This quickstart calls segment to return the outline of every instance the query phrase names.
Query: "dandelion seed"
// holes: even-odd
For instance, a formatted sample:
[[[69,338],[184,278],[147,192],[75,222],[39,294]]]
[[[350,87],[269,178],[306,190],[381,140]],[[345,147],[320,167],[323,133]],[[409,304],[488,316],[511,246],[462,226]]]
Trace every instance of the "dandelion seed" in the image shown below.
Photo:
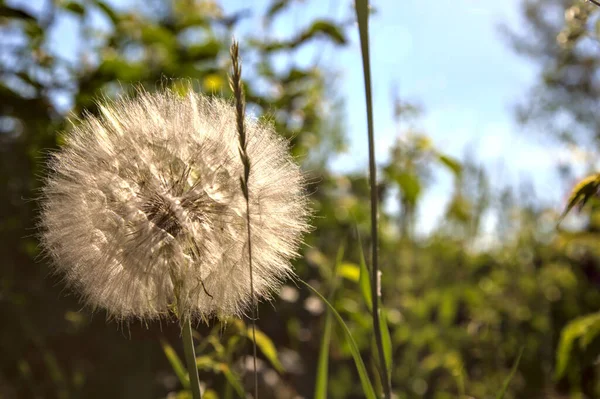
[[[167,90],[156,94],[140,93],[136,99],[124,99],[100,106],[101,116],[86,115],[68,134],[63,148],[54,154],[49,163],[50,174],[43,190],[43,208],[41,218],[42,244],[54,260],[55,268],[81,294],[83,301],[95,308],[106,308],[111,316],[120,319],[134,318],[151,319],[168,314],[173,305],[177,305],[178,313],[195,318],[241,316],[251,303],[247,246],[246,206],[239,179],[244,170],[240,161],[235,109],[229,103],[190,92],[183,96]],[[303,175],[288,153],[287,142],[276,134],[272,128],[253,119],[246,119],[247,151],[253,165],[249,181],[253,275],[255,296],[267,299],[292,272],[290,260],[296,256],[302,234],[307,231],[307,202],[303,189]]]

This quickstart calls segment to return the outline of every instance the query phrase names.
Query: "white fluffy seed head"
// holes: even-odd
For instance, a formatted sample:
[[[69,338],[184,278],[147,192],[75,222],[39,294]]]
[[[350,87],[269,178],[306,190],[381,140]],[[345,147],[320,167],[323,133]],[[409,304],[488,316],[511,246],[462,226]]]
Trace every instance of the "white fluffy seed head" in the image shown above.
[[[197,318],[240,316],[252,303],[247,245],[246,205],[240,184],[243,168],[239,155],[235,109],[225,101],[206,97],[190,92],[185,96],[166,90],[155,94],[141,93],[134,99],[124,99],[101,106],[101,117],[87,116],[78,121],[66,136],[65,144],[49,161],[50,172],[43,190],[43,205],[40,227],[43,248],[52,256],[56,270],[80,293],[85,303],[95,308],[105,308],[111,316],[120,319],[136,318],[151,319],[166,315],[177,302],[178,312]],[[247,119],[248,153],[251,164],[249,187],[253,273],[255,296],[266,299],[292,271],[289,259],[296,257],[302,234],[307,231],[308,206],[303,187],[303,175],[288,153],[287,142],[276,134],[272,127],[253,119]]]

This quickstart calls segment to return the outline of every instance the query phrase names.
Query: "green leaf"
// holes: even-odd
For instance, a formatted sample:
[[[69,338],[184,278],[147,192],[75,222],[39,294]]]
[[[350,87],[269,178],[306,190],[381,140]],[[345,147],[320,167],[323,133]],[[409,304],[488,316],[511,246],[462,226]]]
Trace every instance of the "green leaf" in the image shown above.
[[[219,369],[223,374],[229,383],[233,388],[241,399],[245,397],[244,389],[242,384],[238,377],[233,373],[227,364],[223,363],[219,365]]]
[[[387,317],[385,312],[380,303],[380,319],[379,317],[380,324],[380,328],[382,337],[382,341],[386,366],[386,370],[388,374],[388,379],[391,379],[392,367],[393,363],[392,348],[392,342],[387,322]]]
[[[338,44],[346,44],[347,40],[344,35],[341,29],[333,23],[328,21],[323,20],[319,20],[314,22],[305,34],[308,39],[318,34],[323,34],[329,37],[333,41]]]
[[[584,350],[594,338],[600,334],[600,312],[589,315],[583,316],[572,321],[563,328],[557,351],[555,378],[558,379],[562,378],[567,369],[570,359],[572,350],[574,343],[578,338],[582,339],[581,345]]]
[[[278,0],[273,3],[268,9],[266,13],[267,17],[271,18],[284,9],[287,4],[291,1],[289,0]]]
[[[360,274],[360,267],[354,263],[344,262],[339,266],[337,271],[337,275],[347,279],[354,282],[359,282]]]
[[[299,279],[297,280],[303,284],[321,299],[327,306],[341,327],[348,344],[356,366],[365,398],[370,399],[375,399],[377,398],[363,361],[360,355],[360,352],[356,343],[351,333],[343,319],[331,304],[331,303],[324,298],[319,292],[303,280]]]
[[[166,50],[171,50],[176,48],[177,44],[177,38],[167,29],[163,27],[158,25],[145,24],[140,27],[141,39],[144,44],[150,45],[159,44],[163,46]]]
[[[407,201],[414,205],[416,204],[421,192],[421,184],[418,177],[413,174],[406,172],[400,172],[393,175],[393,179],[399,186]]]
[[[596,337],[600,336],[600,317],[596,316],[592,316],[592,320],[590,320],[590,323],[586,326],[585,330],[582,335],[580,341],[580,347],[583,351],[589,346]]]
[[[256,344],[257,346],[269,361],[272,365],[278,372],[283,373],[284,371],[283,366],[279,360],[276,348],[271,339],[264,333],[257,328],[256,328],[255,332],[256,336]],[[246,333],[248,338],[253,341],[253,334],[252,329],[247,329]]]
[[[117,25],[119,22],[119,17],[115,11],[105,2],[100,0],[95,0],[94,2],[107,17],[111,20],[113,24]]]
[[[319,355],[316,377],[315,390],[314,399],[327,399],[327,391],[329,359],[329,353],[332,325],[332,318],[331,311],[328,310],[326,316],[323,329],[323,333]],[[330,300],[334,297],[337,285],[336,276],[338,275],[342,262],[344,251],[344,247],[342,244],[338,250],[334,267],[331,293],[329,294]]]
[[[44,348],[43,351],[43,359],[46,367],[51,378],[56,386],[57,396],[63,398],[68,396],[67,391],[67,384],[64,372],[59,363],[57,358],[53,352]]]
[[[217,369],[218,364],[217,364],[212,356],[208,355],[205,355],[201,356],[196,356],[195,360],[196,366],[198,369],[203,370],[213,370]]]
[[[79,3],[70,1],[64,3],[63,6],[64,9],[80,16],[83,16],[85,13],[85,9],[83,5]]]
[[[99,74],[108,78],[118,80],[125,82],[137,82],[143,80],[148,72],[148,68],[146,64],[141,62],[129,62],[122,58],[114,57],[105,57],[98,68],[98,74]]]
[[[3,4],[0,4],[0,17],[24,19],[25,20],[34,21],[37,19],[33,15],[25,11],[7,6]]]
[[[438,158],[440,162],[444,165],[457,177],[461,176],[462,170],[462,166],[459,161],[449,156],[442,154],[437,154]]]
[[[518,355],[513,365],[509,375],[507,377],[504,382],[503,386],[501,390],[496,397],[496,399],[503,399],[510,384],[519,365],[522,355],[524,351],[524,345],[520,350]]]
[[[291,40],[281,41],[275,41],[270,43],[266,43],[262,46],[265,51],[276,51],[281,50],[294,49],[319,36],[325,36],[332,40],[335,44],[346,44],[347,40],[343,33],[342,29],[332,22],[324,20],[316,20],[313,24]]]
[[[188,374],[186,369],[173,348],[165,341],[161,339],[161,345],[165,354],[175,373],[179,379],[181,383],[184,388],[189,389],[190,387],[190,382]]]
[[[371,284],[368,267],[367,268],[364,254],[361,241],[359,236],[358,238],[359,242],[358,251],[359,249],[360,265],[360,269],[359,284],[363,299],[368,308],[369,312],[372,312],[373,306],[371,290]]]
[[[589,199],[598,194],[600,190],[600,173],[587,177],[579,182],[573,189],[569,197],[567,205],[563,213],[559,219],[559,221],[563,219],[574,206],[583,206]]]
[[[184,59],[192,61],[196,61],[211,60],[215,59],[218,55],[221,48],[220,43],[214,40],[212,40],[199,44],[194,44],[189,46],[185,55]]]

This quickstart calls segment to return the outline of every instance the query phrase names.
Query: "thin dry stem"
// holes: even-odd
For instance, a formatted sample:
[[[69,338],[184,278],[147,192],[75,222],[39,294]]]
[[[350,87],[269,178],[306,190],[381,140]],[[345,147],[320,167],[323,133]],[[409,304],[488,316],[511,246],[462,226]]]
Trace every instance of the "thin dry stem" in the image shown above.
[[[251,232],[250,207],[248,184],[250,172],[250,161],[247,150],[247,142],[245,126],[244,122],[245,118],[245,98],[242,85],[241,76],[241,60],[239,54],[239,46],[237,41],[233,40],[231,47],[232,71],[230,79],[230,85],[235,97],[236,116],[239,141],[239,152],[244,168],[244,174],[240,179],[240,183],[244,196],[246,204],[246,214],[248,245],[248,259],[250,275],[250,287],[252,299],[252,325],[253,347],[254,397],[258,398],[257,350],[256,343],[256,312],[257,306],[254,291]]]

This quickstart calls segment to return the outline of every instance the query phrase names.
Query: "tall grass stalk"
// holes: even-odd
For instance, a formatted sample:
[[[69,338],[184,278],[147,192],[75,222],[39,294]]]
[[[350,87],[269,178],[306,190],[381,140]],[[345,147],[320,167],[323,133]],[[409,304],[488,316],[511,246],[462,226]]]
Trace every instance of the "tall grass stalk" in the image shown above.
[[[372,284],[371,284],[373,303],[373,309],[372,313],[374,334],[380,362],[380,372],[385,398],[391,399],[391,380],[387,370],[385,359],[379,313],[379,294],[380,290],[378,256],[378,205],[376,165],[374,143],[373,110],[372,102],[370,60],[369,49],[368,26],[368,21],[369,7],[368,0],[355,0],[355,7],[358,23],[361,46],[367,115],[368,131],[369,163],[369,172],[371,216],[372,258],[371,276]]]
[[[256,339],[256,315],[257,305],[254,290],[252,254],[251,227],[248,183],[250,170],[250,161],[247,150],[247,137],[244,123],[245,113],[245,101],[241,78],[241,60],[239,54],[239,45],[237,41],[233,40],[230,50],[232,65],[232,72],[229,80],[230,86],[234,94],[235,102],[237,127],[239,142],[239,152],[244,168],[244,174],[240,179],[240,183],[246,203],[246,221],[247,227],[249,272],[250,274],[250,285],[252,300],[252,324],[254,391],[254,397],[258,398],[257,350]]]

